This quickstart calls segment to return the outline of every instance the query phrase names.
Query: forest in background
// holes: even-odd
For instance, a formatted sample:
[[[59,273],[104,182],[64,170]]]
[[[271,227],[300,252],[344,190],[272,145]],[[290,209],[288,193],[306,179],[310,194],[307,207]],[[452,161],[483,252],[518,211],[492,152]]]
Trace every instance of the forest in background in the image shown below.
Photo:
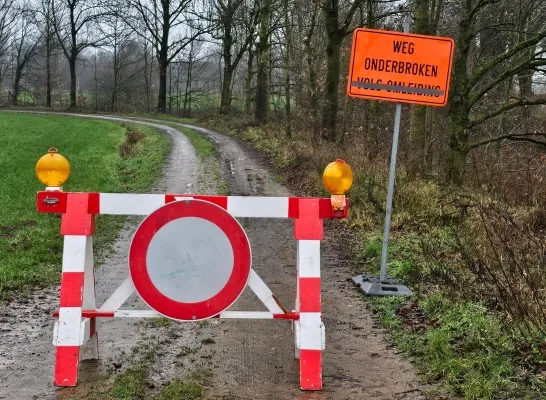
[[[374,305],[402,348],[425,359],[430,378],[447,380],[461,398],[488,398],[512,385],[512,391],[525,384],[533,390],[546,391],[541,377],[546,376],[546,274],[546,186],[546,0],[183,0],[179,1],[125,0],[54,0],[0,1],[0,105],[91,112],[168,115],[199,119],[203,123],[241,135],[267,154],[292,185],[313,194],[321,194],[320,175],[326,163],[341,156],[351,164],[356,175],[351,196],[351,226],[358,227],[364,247],[358,256],[366,268],[378,264],[395,103],[354,99],[346,96],[352,32],[357,27],[401,31],[403,22],[410,21],[412,33],[450,37],[456,41],[448,105],[444,107],[403,105],[398,172],[389,270],[416,290],[411,304],[387,300]]]

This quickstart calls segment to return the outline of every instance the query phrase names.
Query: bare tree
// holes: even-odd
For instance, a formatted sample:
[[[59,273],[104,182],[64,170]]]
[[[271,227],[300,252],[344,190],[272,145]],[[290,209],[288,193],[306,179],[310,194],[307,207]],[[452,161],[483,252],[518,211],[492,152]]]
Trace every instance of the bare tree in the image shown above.
[[[51,0],[52,11],[52,15],[54,22],[54,29],[63,52],[69,63],[70,75],[70,108],[73,109],[77,107],[77,100],[76,95],[77,85],[76,64],[79,54],[85,49],[91,47],[97,47],[103,43],[102,38],[98,36],[96,28],[99,21],[106,13],[99,0]]]
[[[150,42],[154,48],[159,65],[159,89],[157,111],[166,113],[167,85],[167,74],[169,63],[182,51],[207,30],[201,20],[195,17],[196,9],[199,4],[190,0],[182,0],[176,1],[170,0],[154,1],[138,0],[127,0],[127,4],[134,9],[139,20],[143,22],[146,31],[150,36],[139,30],[139,25],[136,20],[130,22],[137,33]],[[192,6],[194,13],[190,13]],[[190,25],[193,29],[189,30]]]
[[[38,28],[40,32],[43,44],[43,48],[45,52],[46,74],[46,107],[50,108],[52,104],[52,70],[51,72],[52,54],[58,46],[58,44],[56,40],[54,26],[52,12],[52,0],[41,0],[39,5],[36,7],[35,18],[35,24]]]
[[[290,2],[289,0],[284,0],[283,8],[285,45],[284,56],[284,69],[285,91],[285,103],[286,125],[285,130],[287,137],[292,137],[291,109],[291,79],[290,56],[292,48],[292,32],[291,28],[292,24],[290,12],[289,8]]]
[[[15,25],[16,31],[15,37],[13,43],[15,58],[15,68],[13,82],[12,103],[15,107],[17,105],[20,91],[20,83],[25,68],[30,59],[36,54],[36,50],[39,43],[39,38],[38,31],[34,22],[35,20],[35,15],[34,11],[27,8],[18,10],[17,24]]]
[[[9,64],[4,62],[5,55],[9,48],[14,32],[14,26],[17,20],[17,16],[14,9],[12,0],[0,0],[0,96],[2,91],[2,85],[7,68]]]
[[[238,65],[248,48],[255,41],[255,30],[257,14],[257,4],[255,0],[213,0],[214,13],[212,21],[218,28],[218,34],[214,35],[216,39],[221,40],[222,46],[222,56],[224,64],[221,96],[220,113],[227,114],[230,112],[232,99],[232,87],[234,73]]]
[[[256,93],[255,116],[256,120],[260,123],[267,122],[270,104],[269,103],[270,47],[271,23],[271,14],[272,0],[260,0],[259,15],[258,19],[259,27],[259,39],[256,47],[257,51],[257,86]]]
[[[529,8],[534,11],[530,13],[524,13],[526,19],[521,21],[522,13],[500,13],[499,20],[493,22],[489,19],[478,18],[493,12],[502,5],[501,0],[464,0],[458,12],[459,19],[456,40],[457,51],[454,58],[449,110],[451,122],[451,129],[449,141],[449,153],[444,166],[445,175],[448,181],[457,184],[462,184],[466,169],[466,159],[470,150],[488,143],[501,140],[511,140],[535,142],[542,142],[533,137],[534,132],[516,129],[483,139],[471,140],[470,135],[473,129],[495,117],[516,108],[546,103],[546,98],[519,97],[508,96],[507,101],[501,101],[493,95],[503,84],[509,86],[519,74],[546,66],[546,28],[546,9],[539,7],[541,0],[519,0],[516,9]],[[503,40],[502,45],[491,48],[481,33],[490,28],[499,32],[499,26],[512,33]],[[515,8],[513,2],[505,1],[504,5],[509,9]],[[519,29],[513,28],[519,25]]]
[[[113,77],[110,99],[110,111],[117,111],[119,88],[120,82],[122,78],[123,64],[123,51],[130,40],[133,33],[130,27],[121,16],[121,4],[113,2],[110,6],[110,11],[109,15],[105,17],[104,21],[101,25],[102,36],[105,38],[105,48],[112,54],[112,79]]]
[[[420,105],[412,105],[410,116],[410,160],[409,171],[414,176],[423,174],[427,170],[426,161],[427,136],[426,127],[427,113],[428,107]],[[414,7],[414,26],[413,33],[428,35],[436,35],[437,28],[441,12],[443,8],[443,0],[416,0]]]
[[[333,141],[336,140],[337,132],[338,103],[339,95],[340,66],[341,46],[344,39],[350,32],[350,28],[354,17],[362,1],[363,0],[353,0],[344,16],[340,16],[340,0],[324,0],[322,7],[325,23],[325,29],[327,44],[326,52],[327,60],[327,65],[326,88],[322,113],[322,120],[323,138]]]

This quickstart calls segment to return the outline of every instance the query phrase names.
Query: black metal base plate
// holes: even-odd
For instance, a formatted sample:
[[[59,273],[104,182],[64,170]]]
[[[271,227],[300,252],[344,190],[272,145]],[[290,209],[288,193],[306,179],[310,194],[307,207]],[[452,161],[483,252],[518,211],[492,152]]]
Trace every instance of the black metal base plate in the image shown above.
[[[406,286],[397,280],[391,277],[387,277],[385,280],[380,280],[379,277],[368,274],[364,274],[356,276],[351,280],[358,286],[363,293],[367,295],[378,296],[408,296],[412,295],[412,291]]]

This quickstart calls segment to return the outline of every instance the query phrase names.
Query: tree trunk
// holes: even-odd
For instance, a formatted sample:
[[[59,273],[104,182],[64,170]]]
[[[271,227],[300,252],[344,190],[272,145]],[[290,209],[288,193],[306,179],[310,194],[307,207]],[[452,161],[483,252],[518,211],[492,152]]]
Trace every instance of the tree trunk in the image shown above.
[[[419,105],[412,105],[410,113],[410,130],[409,139],[410,143],[409,164],[409,172],[412,177],[422,175],[426,170],[425,156],[426,142],[426,127],[427,107]],[[430,4],[429,0],[416,0],[415,4],[414,17],[415,22],[414,29],[414,33],[419,34],[429,34],[430,28],[429,16],[430,12]]]
[[[18,65],[16,68],[14,80],[13,92],[12,101],[13,106],[16,106],[18,103],[18,99],[20,88],[20,81],[22,73],[23,67],[22,65]]]
[[[114,43],[113,64],[114,68],[113,73],[114,71],[114,75],[113,88],[111,102],[111,111],[113,112],[117,111],[117,107],[118,87],[118,76],[119,72],[118,67],[118,54],[117,43]]]
[[[49,41],[48,39],[48,43],[46,46],[46,106],[47,108],[51,108],[51,50],[49,45]]]
[[[285,0],[284,5],[284,10],[285,36],[286,44],[284,64],[285,92],[285,111],[287,120],[285,130],[287,137],[292,137],[291,116],[291,95],[290,86],[291,82],[290,77],[290,66],[291,36],[289,13],[288,9],[289,5],[289,0]]]
[[[229,58],[229,62],[226,61],[224,67],[223,79],[222,88],[221,98],[220,113],[223,114],[229,114],[231,110],[232,88],[233,71],[231,63],[231,58]]]
[[[160,113],[166,113],[166,108],[167,86],[167,73],[168,63],[166,58],[161,57],[159,60],[159,74],[160,76],[158,100],[157,111]]]
[[[519,95],[522,100],[531,98],[533,94],[533,84],[532,79],[534,72],[533,70],[526,70],[518,74],[517,79],[518,84],[519,88]],[[522,107],[522,115],[524,124],[526,124],[527,120],[530,115],[530,107]]]
[[[184,104],[183,108],[185,117],[190,118],[191,116],[191,84],[192,74],[193,62],[192,51],[191,51],[188,59],[188,63],[186,81],[184,99]]]
[[[451,125],[449,143],[449,152],[444,165],[444,174],[448,183],[459,185],[463,183],[466,170],[466,157],[468,153],[468,131],[470,124],[470,109],[468,105],[468,93],[469,89],[467,65],[471,40],[472,40],[471,24],[470,17],[465,17],[470,15],[470,11],[466,9],[466,14],[459,23],[459,33],[456,45],[459,49],[455,53],[453,65],[453,78],[451,82],[450,104],[449,111]],[[472,5],[467,2],[468,6]]]
[[[232,25],[226,21],[224,23],[223,52],[224,68],[222,87],[220,110],[220,114],[229,114],[231,107],[232,83],[234,67],[232,63],[232,52],[233,38],[231,32]],[[226,15],[223,17],[229,20],[232,20],[232,16]]]
[[[145,81],[146,103],[146,112],[149,113],[150,111],[150,80],[148,76],[148,51],[147,43],[145,40],[144,45],[144,77]],[[153,60],[153,53],[151,59]]]
[[[247,70],[245,84],[245,111],[247,115],[251,115],[251,110],[253,93],[252,88],[253,71],[254,51],[249,47],[247,65]]]
[[[340,58],[341,42],[342,38],[337,33],[331,34],[329,32],[327,43],[327,66],[326,87],[322,117],[322,137],[330,141],[335,141],[337,137],[338,98],[340,66]],[[327,17],[327,24],[329,23]],[[337,18],[336,23],[337,26]]]
[[[260,26],[259,31],[259,41],[257,45],[257,83],[256,100],[255,117],[258,122],[263,124],[267,122],[269,110],[269,55],[270,15],[270,0],[263,0],[260,6],[259,17],[259,22]]]
[[[71,79],[70,84],[70,109],[74,111],[77,107],[77,99],[76,95],[77,89],[77,79],[76,70],[77,54],[73,49],[71,56],[69,60],[70,78]]]
[[[52,102],[52,98],[51,93],[52,89],[51,80],[51,47],[50,43],[51,39],[48,34],[48,36],[46,39],[46,107],[51,109]]]

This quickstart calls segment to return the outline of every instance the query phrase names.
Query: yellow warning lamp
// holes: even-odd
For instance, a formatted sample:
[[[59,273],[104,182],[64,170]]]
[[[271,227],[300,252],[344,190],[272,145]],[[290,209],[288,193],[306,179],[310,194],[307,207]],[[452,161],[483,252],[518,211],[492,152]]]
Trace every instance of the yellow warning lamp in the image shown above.
[[[349,190],[352,185],[353,180],[353,176],[351,168],[344,160],[338,159],[336,161],[329,164],[325,169],[323,175],[323,181],[326,188],[332,195],[344,195]]]
[[[37,177],[42,183],[48,187],[61,187],[67,180],[70,174],[70,165],[68,161],[65,157],[58,153],[56,148],[53,147],[48,150],[48,154],[44,155],[37,161],[35,169]]]
[[[349,190],[352,185],[353,180],[353,176],[351,168],[344,160],[338,159],[336,161],[329,164],[325,169],[323,175],[323,181],[326,188],[332,195],[331,200],[332,206],[334,210],[344,210],[346,204],[345,197],[345,193]]]

